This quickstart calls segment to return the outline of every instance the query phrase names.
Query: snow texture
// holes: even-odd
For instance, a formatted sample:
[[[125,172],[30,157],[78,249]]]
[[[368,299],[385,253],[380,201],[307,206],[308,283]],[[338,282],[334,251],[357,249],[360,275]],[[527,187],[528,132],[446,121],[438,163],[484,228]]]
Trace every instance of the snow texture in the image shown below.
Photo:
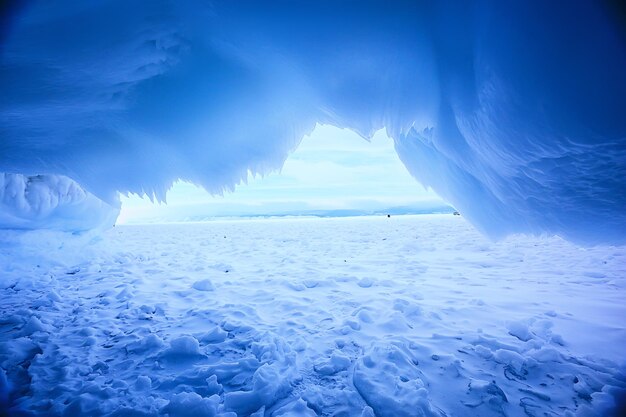
[[[307,417],[318,416],[373,417],[620,416],[626,405],[625,324],[626,246],[582,248],[556,237],[512,236],[496,244],[485,239],[461,217],[449,215],[224,221],[199,224],[121,226],[108,230],[100,241],[46,230],[48,237],[66,247],[47,260],[23,251],[44,239],[43,230],[20,233],[22,246],[5,244],[0,252],[0,408],[12,416],[136,416]],[[210,282],[211,292],[194,289],[197,282]],[[0,237],[11,240],[11,234],[3,230]],[[83,259],[68,256],[80,252]]]
[[[515,1],[482,0],[469,2],[383,1],[336,2],[332,1],[138,1],[116,0],[83,2],[59,1],[8,2],[0,23],[0,172],[27,175],[50,174],[67,176],[105,202],[115,205],[119,192],[134,192],[164,201],[167,189],[179,177],[218,193],[247,178],[248,173],[265,173],[279,168],[287,156],[317,123],[350,128],[366,137],[385,127],[410,173],[455,206],[481,231],[498,238],[512,232],[550,232],[581,242],[624,242],[626,223],[626,35],[623,6],[614,1]]]

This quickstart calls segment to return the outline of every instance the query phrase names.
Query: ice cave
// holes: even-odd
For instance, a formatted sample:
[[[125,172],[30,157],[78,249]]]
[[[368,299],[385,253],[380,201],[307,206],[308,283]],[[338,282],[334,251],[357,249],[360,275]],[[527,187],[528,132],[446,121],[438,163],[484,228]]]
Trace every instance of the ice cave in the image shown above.
[[[0,417],[9,416],[433,417],[454,416],[626,416],[626,7],[621,0],[540,1],[328,0],[175,0],[11,1],[0,1]],[[322,216],[301,209],[270,218],[242,212],[230,219],[125,224],[119,210],[130,194],[164,204],[180,180],[215,194],[231,193],[251,177],[274,175],[311,135],[333,144],[332,129],[344,129],[367,143],[385,134],[407,172],[452,210],[383,215],[384,209]],[[336,156],[332,146],[315,154],[329,160]],[[359,160],[356,144],[341,151]],[[379,177],[394,181],[390,171],[379,167]]]

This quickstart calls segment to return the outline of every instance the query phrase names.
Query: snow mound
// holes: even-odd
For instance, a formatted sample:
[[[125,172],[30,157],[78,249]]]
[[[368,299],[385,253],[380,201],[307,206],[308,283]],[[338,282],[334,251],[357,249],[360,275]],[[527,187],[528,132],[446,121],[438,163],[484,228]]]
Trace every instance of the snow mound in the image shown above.
[[[374,346],[359,360],[354,372],[354,384],[361,395],[378,416],[385,417],[409,417],[413,416],[428,417],[442,417],[446,414],[434,408],[428,397],[427,385],[424,381],[424,374],[419,370],[417,361],[409,355],[405,346],[389,344],[387,345]]]
[[[191,286],[195,289],[199,291],[213,291],[214,287],[212,283],[209,279],[204,279],[202,280],[197,281]]]
[[[514,232],[550,232],[588,243],[625,241],[626,116],[626,38],[617,2],[460,2],[452,5],[435,2],[260,2],[150,1],[129,3],[121,0],[81,4],[65,0],[51,8],[45,1],[6,9],[1,36],[0,168],[3,172],[64,174],[104,201],[115,205],[118,192],[134,192],[164,201],[168,187],[179,178],[218,193],[231,188],[250,174],[277,170],[303,137],[318,123],[350,128],[366,137],[385,127],[406,167],[419,181],[431,186],[484,232],[496,237]],[[73,218],[94,217],[89,211],[73,212]]]
[[[185,357],[203,355],[200,351],[200,346],[198,340],[194,337],[189,335],[185,335],[172,340],[170,343],[170,348],[166,351],[166,355],[172,357],[184,358]]]
[[[83,189],[74,181],[64,176],[58,175],[46,175],[26,176],[19,174],[6,174],[0,174],[0,229],[51,229],[75,231],[84,231],[103,226],[108,228],[114,224],[119,212],[119,206],[109,205]]]

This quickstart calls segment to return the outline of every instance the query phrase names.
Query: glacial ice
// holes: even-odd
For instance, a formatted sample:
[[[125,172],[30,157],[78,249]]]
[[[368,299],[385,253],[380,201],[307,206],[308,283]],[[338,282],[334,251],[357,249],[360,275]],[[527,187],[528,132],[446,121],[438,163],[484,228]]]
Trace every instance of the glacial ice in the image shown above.
[[[90,193],[84,190],[74,181],[62,175],[46,175],[26,176],[19,174],[0,174],[0,229],[36,229],[40,228],[79,231],[84,231],[103,226],[110,227],[114,225],[120,210],[119,205],[111,205],[102,201]]]
[[[13,174],[66,176],[107,204],[117,206],[118,193],[136,192],[164,201],[167,189],[177,178],[196,183],[217,194],[246,178],[249,172],[263,174],[280,167],[287,155],[318,122],[349,128],[367,137],[380,128],[386,128],[407,168],[419,181],[431,186],[482,231],[496,238],[514,232],[555,233],[580,242],[623,242],[626,223],[626,76],[626,36],[623,12],[617,2],[503,2],[492,0],[453,3],[410,1],[381,2],[267,1],[102,1],[79,4],[66,0],[53,4],[41,0],[5,8],[0,35],[0,171]],[[62,210],[52,210],[44,221],[79,229],[96,222],[91,210]],[[24,219],[33,219],[32,228],[42,224],[40,216],[18,215],[14,224],[4,216],[2,227],[22,227]]]

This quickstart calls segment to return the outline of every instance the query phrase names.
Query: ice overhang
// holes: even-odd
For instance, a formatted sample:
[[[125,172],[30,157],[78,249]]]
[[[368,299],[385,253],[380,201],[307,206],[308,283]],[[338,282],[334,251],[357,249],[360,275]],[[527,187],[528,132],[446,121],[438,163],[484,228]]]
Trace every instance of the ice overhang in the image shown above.
[[[163,197],[170,184],[180,177],[216,192],[234,185],[251,171],[263,173],[277,168],[317,122],[350,128],[366,136],[384,127],[395,140],[397,152],[412,174],[460,209],[480,229],[495,238],[512,232],[555,233],[583,243],[624,243],[626,224],[626,32],[623,15],[612,2],[480,2],[445,4],[438,2],[226,2],[122,1],[113,0],[85,3],[36,1],[5,10],[0,52],[0,172],[26,175],[45,174],[69,177],[90,193],[115,207],[117,192],[145,192]]]

